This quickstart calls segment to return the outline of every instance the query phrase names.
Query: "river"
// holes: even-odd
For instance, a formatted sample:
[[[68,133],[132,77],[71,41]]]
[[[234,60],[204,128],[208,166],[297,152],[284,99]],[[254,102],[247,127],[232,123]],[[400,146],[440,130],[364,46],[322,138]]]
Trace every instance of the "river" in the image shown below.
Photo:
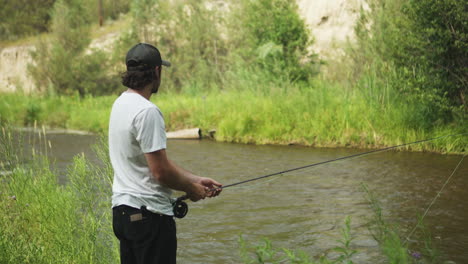
[[[370,234],[367,224],[373,215],[361,184],[365,183],[381,202],[386,220],[399,226],[400,233],[406,236],[416,224],[418,217],[422,215],[461,159],[460,155],[443,155],[431,153],[418,153],[387,151],[310,168],[226,189],[219,197],[195,203],[189,202],[190,213],[183,219],[177,219],[179,248],[178,253],[179,263],[240,263],[238,238],[242,235],[247,242],[256,244],[267,238],[272,241],[274,247],[301,250],[311,256],[332,255],[331,248],[338,246],[341,235],[340,231],[347,216],[351,217],[352,248],[359,252],[353,258],[354,263],[385,263],[378,246]],[[233,144],[208,141],[169,140],[167,152],[170,158],[187,169],[204,176],[213,177],[225,185],[267,174],[353,154],[365,151],[356,149],[332,149],[295,146],[264,146]],[[444,260],[449,260],[459,263],[468,263],[468,162],[465,160],[449,182],[424,219],[434,244],[440,250]],[[49,153],[59,170],[64,170],[75,154],[82,153],[95,160],[91,147],[96,141],[96,137],[91,135],[47,134],[52,146]],[[418,232],[410,238],[410,245],[421,245],[421,238]]]

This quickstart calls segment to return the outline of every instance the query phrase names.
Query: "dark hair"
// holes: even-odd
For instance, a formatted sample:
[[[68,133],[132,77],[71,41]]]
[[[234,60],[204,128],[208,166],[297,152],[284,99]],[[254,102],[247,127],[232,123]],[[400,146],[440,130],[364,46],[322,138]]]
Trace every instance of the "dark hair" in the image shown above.
[[[122,84],[127,87],[136,90],[142,90],[145,86],[149,84],[154,80],[155,80],[155,74],[154,69],[149,69],[151,70],[139,71],[127,71],[123,73],[121,77],[122,79]]]

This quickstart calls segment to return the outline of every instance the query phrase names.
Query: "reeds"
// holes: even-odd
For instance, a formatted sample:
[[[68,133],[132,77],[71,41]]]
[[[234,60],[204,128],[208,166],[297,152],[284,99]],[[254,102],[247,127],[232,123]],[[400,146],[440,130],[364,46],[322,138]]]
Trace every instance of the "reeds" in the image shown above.
[[[342,238],[338,241],[339,245],[327,251],[330,255],[334,255],[334,257],[325,256],[325,254],[319,257],[313,258],[303,251],[284,248],[280,249],[274,247],[272,242],[268,239],[264,238],[263,241],[255,245],[249,244],[241,235],[239,238],[240,252],[242,263],[251,264],[276,263],[307,264],[353,264],[352,258],[357,252],[351,244],[353,238],[351,234],[351,219],[349,216],[344,219],[344,224],[341,229]]]
[[[7,168],[3,165],[2,170],[8,169],[10,173],[5,173],[0,176],[0,208],[3,213],[0,216],[0,263],[118,263],[118,247],[111,228],[110,200],[109,171],[97,168],[88,161],[84,155],[77,155],[70,166],[66,176],[70,183],[63,185],[58,183],[58,177],[46,155],[47,143],[46,135],[43,131],[33,134],[32,139],[33,155],[28,157],[23,154],[10,151],[3,151],[1,156],[2,164],[10,164]],[[12,139],[11,134],[5,130],[1,136],[4,149],[15,150],[22,148],[18,141]]]

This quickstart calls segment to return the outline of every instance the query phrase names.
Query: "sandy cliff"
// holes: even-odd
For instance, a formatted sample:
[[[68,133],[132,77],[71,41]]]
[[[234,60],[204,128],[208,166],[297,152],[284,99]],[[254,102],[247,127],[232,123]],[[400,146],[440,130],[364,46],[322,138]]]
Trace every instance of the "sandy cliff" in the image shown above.
[[[318,53],[323,57],[328,58],[341,55],[343,51],[341,47],[349,40],[354,41],[354,26],[360,12],[361,6],[366,9],[368,8],[365,0],[297,0],[300,15],[304,18],[315,39],[312,49]]]
[[[27,71],[27,65],[33,62],[31,57],[30,52],[34,47],[30,45],[23,45],[21,46],[13,46],[5,48],[0,51],[0,91],[13,92],[21,89],[26,92],[29,92],[35,89],[32,79],[28,76]]]

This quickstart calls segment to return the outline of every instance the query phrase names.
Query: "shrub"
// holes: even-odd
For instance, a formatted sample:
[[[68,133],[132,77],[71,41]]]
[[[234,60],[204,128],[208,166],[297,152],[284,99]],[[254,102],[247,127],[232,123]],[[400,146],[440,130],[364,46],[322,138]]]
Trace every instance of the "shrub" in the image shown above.
[[[51,11],[56,0],[22,0],[8,1],[2,0],[0,4],[2,7],[0,10],[0,16],[2,19],[0,22],[0,38],[3,40],[12,40],[26,36],[33,35],[48,31],[52,20]],[[102,0],[102,13],[104,20],[114,20],[118,18],[120,14],[129,12],[130,6],[130,1],[124,0]],[[94,0],[82,0],[80,4],[82,7],[82,15],[90,18],[86,23],[98,23],[97,17],[98,13],[98,1]],[[68,4],[74,1],[67,1]]]
[[[0,16],[2,19],[0,23],[0,39],[5,40],[10,39],[14,39],[25,36],[47,31],[51,18],[49,12],[54,4],[55,0],[36,0],[34,1],[24,0],[6,1],[0,1],[1,8],[0,11]]]
[[[219,13],[216,8],[208,8],[209,1],[190,1],[186,0],[174,1],[139,0],[132,3],[132,29],[125,40],[120,42],[127,43],[124,50],[120,51],[120,56],[124,55],[128,48],[140,41],[153,44],[161,51],[163,58],[167,58],[172,64],[171,68],[163,72],[164,80],[169,80],[169,83],[165,82],[166,89],[179,91],[184,86],[194,83],[198,83],[206,90],[213,86],[219,85],[221,81],[221,75],[226,66],[225,56],[226,52],[224,39],[222,39],[220,29],[222,21]]]
[[[117,87],[117,80],[108,74],[106,71],[109,66],[109,61],[106,54],[102,51],[92,50],[86,50],[90,42],[90,30],[89,25],[90,17],[86,15],[82,0],[67,1],[63,0],[58,0],[54,6],[53,17],[51,29],[53,34],[50,40],[41,40],[32,54],[35,64],[29,67],[30,72],[36,82],[37,87],[42,90],[51,89],[60,94],[71,95],[77,93],[82,97],[89,93],[94,94],[103,94]],[[107,87],[103,89],[100,87]]]
[[[413,42],[403,42],[404,51],[409,55],[404,58],[396,58],[397,63],[405,68],[409,65],[414,65],[422,67],[427,70],[426,74],[427,78],[420,88],[428,87],[439,90],[440,95],[446,97],[449,101],[450,105],[457,106],[462,105],[466,106],[465,96],[468,85],[468,14],[466,5],[463,1],[449,0],[426,0],[422,1],[410,1],[404,7],[403,11],[411,22],[409,25],[411,30],[416,37],[417,41]]]
[[[169,1],[139,0],[132,3],[132,28],[118,44],[120,58],[133,45],[139,41],[151,43],[159,48],[163,56],[172,62],[173,66],[164,72],[165,87],[169,90],[190,90],[189,92],[207,91],[215,89],[224,89],[237,80],[235,76],[247,69],[250,76],[267,72],[269,78],[290,81],[307,80],[318,72],[317,59],[306,50],[312,42],[305,24],[300,18],[297,12],[297,6],[294,2],[285,0],[265,1],[228,1],[224,3],[214,3],[210,1]]]
[[[417,125],[423,122],[426,127],[442,122],[453,121],[453,114],[461,114],[463,119],[463,113],[460,109],[466,108],[465,96],[468,78],[466,61],[468,56],[466,40],[467,22],[467,13],[462,2],[456,1],[425,0],[419,1],[393,0],[395,1],[373,0],[370,3],[370,10],[362,12],[361,19],[356,28],[358,40],[358,46],[353,54],[358,76],[373,74],[380,80],[379,86],[389,86],[402,95],[399,99],[415,106],[417,120],[411,118],[407,120]]]
[[[232,33],[230,34],[233,40],[238,46],[238,51],[243,59],[248,63],[253,62],[260,64],[266,69],[276,75],[286,75],[291,81],[302,80],[306,80],[318,73],[318,68],[319,62],[316,58],[316,54],[312,54],[307,50],[313,42],[305,23],[300,17],[298,13],[298,6],[294,1],[284,0],[241,0],[234,10],[234,17],[230,24]]]

